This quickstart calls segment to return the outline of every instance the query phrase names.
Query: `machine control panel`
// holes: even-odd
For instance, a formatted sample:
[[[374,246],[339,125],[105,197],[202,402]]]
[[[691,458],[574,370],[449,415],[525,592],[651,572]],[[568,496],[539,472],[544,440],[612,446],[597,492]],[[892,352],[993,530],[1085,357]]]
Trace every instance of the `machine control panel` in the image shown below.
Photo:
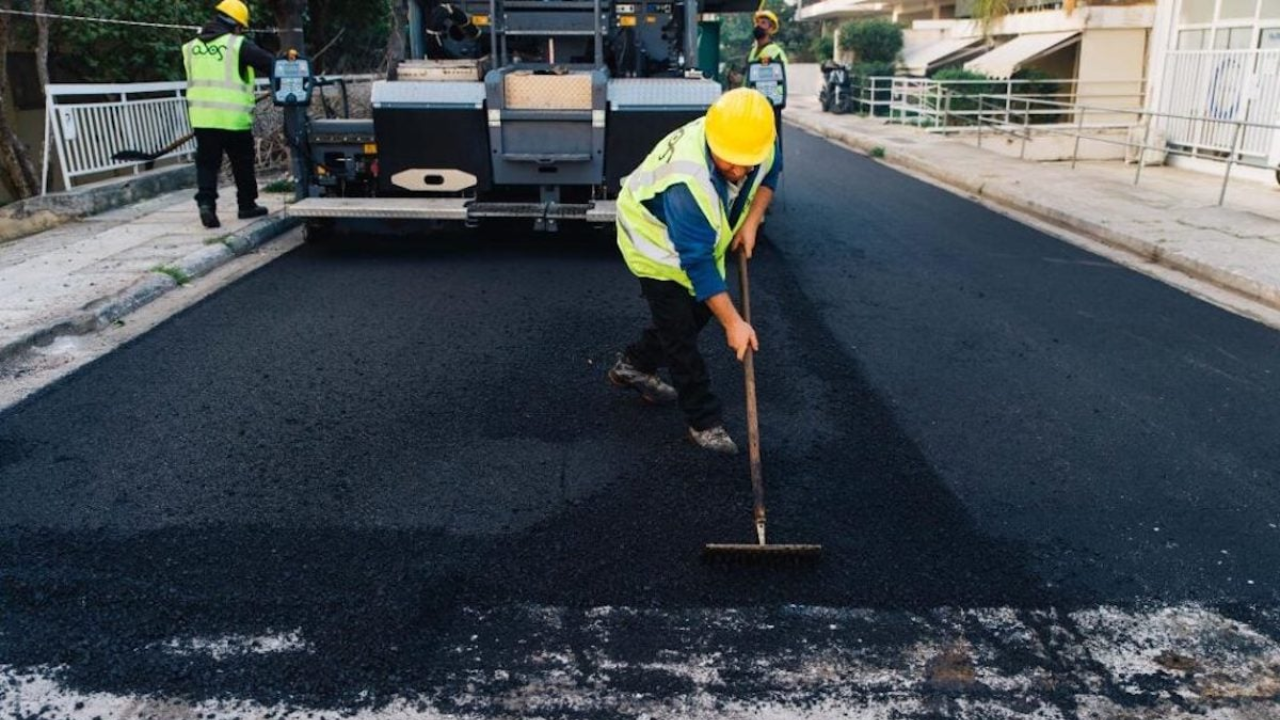
[[[314,78],[311,73],[310,61],[305,58],[300,58],[291,53],[291,57],[276,59],[272,75],[272,94],[274,104],[278,106],[306,106],[310,104],[314,85]]]

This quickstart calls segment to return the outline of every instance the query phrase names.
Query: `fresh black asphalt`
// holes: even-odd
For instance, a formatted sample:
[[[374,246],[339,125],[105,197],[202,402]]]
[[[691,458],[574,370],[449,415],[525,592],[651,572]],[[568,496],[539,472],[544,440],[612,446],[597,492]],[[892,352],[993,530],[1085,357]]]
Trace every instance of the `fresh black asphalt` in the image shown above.
[[[607,232],[536,235],[521,225],[391,239],[360,236],[296,251],[166,322],[158,328],[0,416],[0,666],[61,666],[60,678],[76,688],[200,699],[230,697],[342,709],[404,695],[445,706],[471,669],[524,662],[514,608],[757,608],[784,624],[788,605],[909,610],[948,607],[1072,608],[1200,602],[1243,616],[1280,598],[1280,375],[1280,334],[801,132],[788,132],[786,185],[752,269],[764,462],[774,541],[823,543],[826,557],[817,567],[746,568],[699,563],[701,543],[752,540],[746,458],[710,457],[687,444],[677,410],[647,406],[604,381],[614,353],[640,329],[646,309]],[[248,656],[232,664],[155,650],[169,639],[297,631],[315,652]],[[732,434],[745,441],[741,374],[714,326],[703,343]],[[642,658],[674,643],[713,643],[695,630],[660,638],[643,633],[617,640],[614,651]],[[815,638],[736,635],[731,650],[741,658],[793,651]],[[615,677],[614,689],[659,694],[681,692],[668,676]],[[744,681],[725,688],[725,697],[752,698],[764,691]],[[452,650],[480,629],[483,647],[462,656]]]

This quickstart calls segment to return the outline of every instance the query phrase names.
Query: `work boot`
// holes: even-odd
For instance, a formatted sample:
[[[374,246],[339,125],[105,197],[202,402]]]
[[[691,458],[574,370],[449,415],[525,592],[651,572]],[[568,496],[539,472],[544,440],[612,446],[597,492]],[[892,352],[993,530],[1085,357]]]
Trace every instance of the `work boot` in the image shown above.
[[[220,222],[217,216],[215,206],[210,204],[202,204],[198,206],[200,219],[205,228],[216,228],[220,227]]]
[[[668,404],[677,400],[677,392],[673,387],[664,381],[655,373],[644,373],[634,367],[624,355],[619,354],[615,363],[608,373],[609,380],[615,385],[621,387],[629,387],[637,391],[645,401],[655,404]]]
[[[239,219],[248,219],[260,217],[269,214],[269,210],[262,206],[255,204],[248,206],[241,206],[238,213]]]
[[[697,430],[691,427],[689,429],[689,438],[702,448],[716,452],[733,455],[738,453],[738,448],[722,424],[703,430]]]

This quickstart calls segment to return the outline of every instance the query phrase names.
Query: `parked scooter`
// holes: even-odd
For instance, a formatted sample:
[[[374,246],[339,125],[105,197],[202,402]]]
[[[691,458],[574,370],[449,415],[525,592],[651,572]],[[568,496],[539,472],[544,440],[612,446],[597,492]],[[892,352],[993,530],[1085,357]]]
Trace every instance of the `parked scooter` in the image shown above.
[[[824,112],[831,112],[835,114],[845,114],[851,112],[853,107],[852,84],[847,66],[829,60],[822,63],[821,68],[824,78],[824,82],[819,97],[821,107]]]

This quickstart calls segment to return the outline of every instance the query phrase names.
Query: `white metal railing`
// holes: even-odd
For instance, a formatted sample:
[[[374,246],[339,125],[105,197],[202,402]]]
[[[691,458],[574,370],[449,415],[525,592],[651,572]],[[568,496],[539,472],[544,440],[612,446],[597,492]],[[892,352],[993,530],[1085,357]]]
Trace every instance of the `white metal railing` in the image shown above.
[[[1280,121],[1252,122],[1243,118],[1212,118],[1201,115],[1187,115],[1130,108],[1075,104],[1028,96],[1013,99],[1015,104],[1022,104],[1022,125],[1007,123],[1006,95],[979,95],[977,99],[980,111],[972,120],[977,131],[977,144],[982,147],[983,128],[1021,140],[1020,157],[1024,157],[1027,143],[1034,141],[1034,134],[1075,138],[1070,167],[1075,168],[1081,141],[1123,146],[1127,157],[1132,155],[1137,163],[1133,184],[1138,185],[1149,152],[1162,159],[1165,155],[1194,156],[1193,152],[1165,140],[1158,145],[1152,145],[1152,129],[1176,122],[1184,122],[1202,126],[1212,126],[1209,132],[1226,134],[1230,139],[1223,155],[1215,159],[1224,161],[1224,172],[1217,205],[1223,205],[1235,164],[1270,168],[1269,161],[1256,155],[1244,153],[1243,140],[1248,134],[1256,132],[1275,138],[1280,131]],[[1118,116],[1132,116],[1134,120],[1119,126],[1135,129],[1122,140],[1100,135],[1085,135],[1085,129],[1096,129],[1099,125],[1085,123],[1090,114],[1111,118]],[[1074,114],[1075,122],[1035,126],[1028,124],[1037,107],[1043,107],[1049,112]],[[1139,134],[1142,140],[1134,139]]]
[[[1005,80],[939,80],[898,77],[893,79],[889,108],[890,122],[918,125],[936,132],[972,124],[971,120],[980,114],[987,118],[998,112],[1000,118],[987,120],[1007,125],[1042,124],[1072,121],[1072,113],[1055,106],[1026,104],[1023,100],[1028,97],[1072,105],[1105,104],[1119,108],[1126,112],[1143,107],[1145,82],[1141,80],[1009,79]],[[980,108],[975,98],[980,96],[985,99]]]
[[[46,114],[42,168],[42,194],[48,191],[51,155],[55,153],[64,188],[70,189],[77,179],[105,172],[130,168],[137,174],[145,163],[113,160],[112,156],[124,150],[156,151],[191,133],[185,100],[186,82],[177,81],[118,84],[51,84],[46,87]],[[189,140],[159,158],[189,157],[195,152],[194,140]],[[256,83],[261,90],[268,81],[261,79]]]
[[[853,99],[858,108],[858,113],[876,116],[888,114],[891,106],[891,92],[895,78],[886,76],[870,76],[862,78],[855,77],[851,79],[856,87]]]
[[[46,87],[46,110],[45,139],[42,170],[42,194],[48,190],[51,148],[55,151],[64,186],[69,189],[76,178],[132,166],[136,173],[139,169],[139,163],[112,160],[112,155],[126,149],[154,150],[162,147],[190,132],[185,101],[185,81],[124,84],[51,84]],[[170,155],[189,155],[194,152],[194,141],[189,141],[173,151]]]

